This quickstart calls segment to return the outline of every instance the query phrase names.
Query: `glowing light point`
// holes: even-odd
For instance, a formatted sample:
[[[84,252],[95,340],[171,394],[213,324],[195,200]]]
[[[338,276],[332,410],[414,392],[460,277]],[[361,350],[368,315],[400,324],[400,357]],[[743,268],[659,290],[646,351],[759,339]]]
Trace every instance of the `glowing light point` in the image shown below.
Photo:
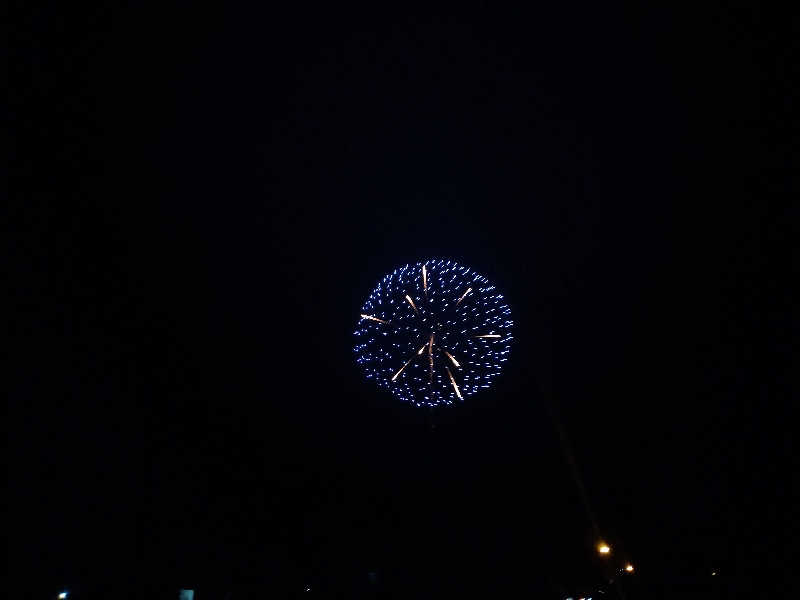
[[[611,550],[610,546],[603,542],[599,542],[597,548],[598,553],[602,555],[606,555],[610,554]]]
[[[414,310],[414,311],[418,313],[418,310],[412,298],[407,294],[405,296],[406,301],[407,300]]]
[[[632,564],[629,563],[624,567],[625,571],[630,573],[634,571],[634,568]]]
[[[58,599],[61,600],[66,600],[68,597],[68,592],[64,591],[58,594]]]

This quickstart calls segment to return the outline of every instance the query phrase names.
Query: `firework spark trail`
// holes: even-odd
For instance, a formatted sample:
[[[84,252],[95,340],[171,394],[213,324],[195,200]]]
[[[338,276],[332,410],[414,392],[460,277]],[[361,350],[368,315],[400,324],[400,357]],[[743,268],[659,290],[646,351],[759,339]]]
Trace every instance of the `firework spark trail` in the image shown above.
[[[444,350],[444,352],[451,361],[455,367],[460,368],[460,365],[456,359],[454,358],[452,354],[446,350]]]
[[[449,367],[446,367],[447,372],[453,387],[457,395],[460,400],[463,400],[463,397],[462,397],[459,389],[453,376],[451,371],[450,371]]]
[[[428,351],[430,366],[430,372],[429,381],[432,382],[433,380],[433,352],[434,334],[431,335],[428,345]]]
[[[392,381],[395,381],[397,378],[410,363],[413,359],[413,357],[407,361],[394,375],[392,378]]]
[[[472,289],[473,288],[469,287],[456,302],[456,306],[465,298],[467,294],[469,294]]]
[[[384,324],[388,324],[390,322],[370,315],[360,314],[361,318],[376,321]]]
[[[407,294],[406,294],[405,298],[409,303],[417,314],[419,312],[414,302],[411,297]]]

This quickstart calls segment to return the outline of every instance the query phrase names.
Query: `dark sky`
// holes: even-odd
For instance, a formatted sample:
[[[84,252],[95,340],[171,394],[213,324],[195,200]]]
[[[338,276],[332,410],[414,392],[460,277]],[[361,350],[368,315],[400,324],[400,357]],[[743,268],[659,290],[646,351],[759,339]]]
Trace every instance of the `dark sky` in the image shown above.
[[[783,461],[789,457],[789,296],[783,289],[793,212],[781,200],[790,190],[791,89],[785,21],[754,8],[662,9],[550,6],[517,13],[497,9],[447,16],[281,9],[209,9],[195,4],[164,10],[40,6],[31,9],[15,38],[26,48],[13,62],[12,120],[24,134],[12,158],[26,207],[20,214],[21,313],[17,322],[24,376],[10,403],[11,486],[16,493],[19,535],[8,547],[25,572],[87,585],[132,573],[142,581],[251,581],[294,589],[311,580],[321,589],[353,589],[373,570],[387,590],[544,589],[559,593],[578,581],[599,580],[592,521],[564,454],[571,447],[594,519],[621,559],[630,558],[652,590],[687,580],[696,592],[713,567],[750,584],[775,557],[789,485]],[[484,274],[506,293],[518,327],[511,360],[496,387],[432,418],[400,404],[362,379],[352,360],[352,335],[359,307],[379,278],[399,265],[434,256],[455,259]]]

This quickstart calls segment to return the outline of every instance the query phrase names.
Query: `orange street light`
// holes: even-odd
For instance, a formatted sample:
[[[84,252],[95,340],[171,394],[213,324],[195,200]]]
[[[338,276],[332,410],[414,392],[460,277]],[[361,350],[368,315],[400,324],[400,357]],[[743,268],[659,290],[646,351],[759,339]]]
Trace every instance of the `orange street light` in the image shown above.
[[[597,546],[597,550],[599,554],[604,555],[609,555],[611,551],[611,548],[604,542],[599,542]]]
[[[624,566],[625,571],[630,573],[634,571],[634,568],[632,564],[628,563],[627,563],[625,567]]]

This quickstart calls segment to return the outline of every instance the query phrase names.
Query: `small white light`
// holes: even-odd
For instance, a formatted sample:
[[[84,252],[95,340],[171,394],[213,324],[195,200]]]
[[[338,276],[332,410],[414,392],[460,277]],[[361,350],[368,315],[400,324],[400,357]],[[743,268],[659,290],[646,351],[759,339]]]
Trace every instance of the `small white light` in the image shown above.
[[[58,599],[61,600],[66,600],[67,596],[68,598],[68,593],[65,591],[58,594]]]

